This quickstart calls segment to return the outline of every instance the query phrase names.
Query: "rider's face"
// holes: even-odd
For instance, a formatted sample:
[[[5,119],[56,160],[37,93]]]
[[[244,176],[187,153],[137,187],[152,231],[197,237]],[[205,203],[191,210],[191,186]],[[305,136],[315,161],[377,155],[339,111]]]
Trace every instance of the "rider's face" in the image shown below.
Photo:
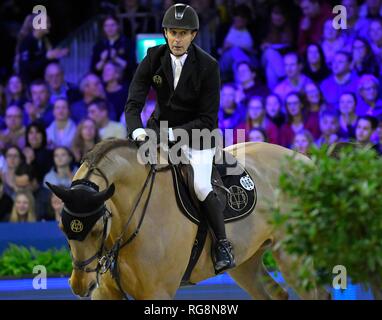
[[[195,37],[197,33],[196,31],[187,30],[183,29],[165,29],[165,35],[168,41],[169,46],[172,53],[176,56],[180,56],[184,54],[188,49],[192,41]]]

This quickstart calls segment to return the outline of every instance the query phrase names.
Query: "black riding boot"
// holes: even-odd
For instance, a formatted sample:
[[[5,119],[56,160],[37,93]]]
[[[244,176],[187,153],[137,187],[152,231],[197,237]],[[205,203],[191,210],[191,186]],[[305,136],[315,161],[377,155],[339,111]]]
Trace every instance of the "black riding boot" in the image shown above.
[[[214,192],[210,192],[205,200],[201,202],[202,206],[202,211],[206,216],[209,224],[213,232],[214,240],[214,264],[216,274],[228,269],[235,267],[235,263],[233,253],[233,249],[231,243],[227,239],[225,229],[223,212],[224,208],[218,199],[216,194]]]

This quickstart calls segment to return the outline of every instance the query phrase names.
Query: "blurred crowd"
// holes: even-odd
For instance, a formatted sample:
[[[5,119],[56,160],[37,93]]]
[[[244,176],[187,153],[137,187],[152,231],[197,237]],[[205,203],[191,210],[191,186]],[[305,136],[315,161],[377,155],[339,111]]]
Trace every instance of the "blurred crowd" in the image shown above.
[[[344,0],[340,1],[302,0],[259,1],[191,0],[186,2],[195,8],[200,17],[200,29],[195,42],[219,61],[221,72],[221,94],[219,116],[219,127],[223,133],[226,146],[243,141],[270,142],[307,154],[310,148],[341,141],[354,141],[369,146],[382,155],[382,0]],[[32,27],[33,15],[27,15],[20,25],[15,43],[10,40],[13,61],[0,71],[0,221],[35,221],[54,220],[59,214],[63,204],[45,187],[45,181],[69,187],[82,158],[99,141],[113,137],[126,138],[124,110],[129,84],[137,66],[135,54],[135,34],[156,32],[160,28],[152,17],[152,13],[160,15],[175,1],[148,1],[126,0],[111,2],[100,19],[102,38],[94,44],[92,56],[86,62],[89,66],[88,72],[75,83],[67,82],[60,60],[68,54],[68,48],[54,47],[50,39],[49,28],[55,23],[54,19],[48,19],[48,30],[36,30]],[[333,25],[332,7],[341,3],[347,10],[346,28],[342,29]],[[151,91],[142,114],[143,124],[147,122],[155,106],[155,93]],[[119,13],[131,13],[133,18],[120,20]],[[147,17],[133,17],[135,13],[148,13]],[[244,129],[244,137],[236,129]]]

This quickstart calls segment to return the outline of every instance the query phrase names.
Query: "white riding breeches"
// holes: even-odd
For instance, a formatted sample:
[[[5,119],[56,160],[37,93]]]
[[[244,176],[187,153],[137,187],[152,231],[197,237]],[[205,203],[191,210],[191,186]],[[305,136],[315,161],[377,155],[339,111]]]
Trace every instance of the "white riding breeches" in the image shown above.
[[[215,153],[216,148],[201,150],[193,149],[188,147],[185,144],[182,148],[187,158],[188,158],[193,169],[194,177],[194,189],[197,197],[199,201],[204,201],[210,192],[213,191],[211,180],[213,160]]]

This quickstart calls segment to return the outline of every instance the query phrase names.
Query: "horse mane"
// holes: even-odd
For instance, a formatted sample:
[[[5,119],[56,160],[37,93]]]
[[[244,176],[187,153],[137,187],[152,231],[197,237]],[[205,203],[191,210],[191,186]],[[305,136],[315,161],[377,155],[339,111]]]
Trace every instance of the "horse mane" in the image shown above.
[[[95,145],[93,149],[88,152],[83,158],[82,162],[85,162],[90,166],[96,165],[101,159],[105,157],[105,155],[111,151],[111,150],[116,149],[121,147],[125,147],[132,148],[136,147],[133,141],[129,139],[122,139],[112,138],[114,139],[109,139],[102,141]]]

